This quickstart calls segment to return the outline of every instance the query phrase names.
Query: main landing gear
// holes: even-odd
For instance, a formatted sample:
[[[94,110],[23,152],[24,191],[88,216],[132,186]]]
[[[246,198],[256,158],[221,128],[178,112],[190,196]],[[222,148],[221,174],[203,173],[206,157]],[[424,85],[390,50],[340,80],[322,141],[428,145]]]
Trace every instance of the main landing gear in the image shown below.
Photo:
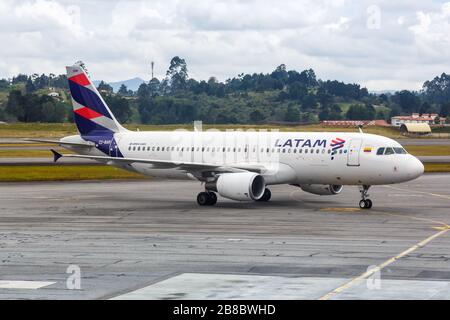
[[[362,199],[361,199],[359,203],[359,207],[362,209],[369,209],[371,208],[373,204],[371,200],[366,197],[370,196],[368,195],[368,191],[370,187],[369,185],[364,185],[360,187],[360,191]]]
[[[211,206],[216,204],[217,202],[217,195],[213,192],[207,191],[209,192],[200,192],[197,197],[197,203],[202,206],[206,206],[207,205]]]

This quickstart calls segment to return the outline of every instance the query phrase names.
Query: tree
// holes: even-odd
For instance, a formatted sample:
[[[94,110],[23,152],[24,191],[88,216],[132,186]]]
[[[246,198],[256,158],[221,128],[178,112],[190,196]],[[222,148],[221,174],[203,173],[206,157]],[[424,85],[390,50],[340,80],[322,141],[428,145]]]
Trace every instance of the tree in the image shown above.
[[[105,100],[105,101],[110,108],[112,113],[113,113],[119,122],[124,123],[128,121],[131,117],[132,115],[132,111],[130,107],[128,99],[125,98],[119,95],[106,95]]]
[[[4,89],[9,87],[9,81],[8,81],[5,79],[0,79],[0,89]]]
[[[125,84],[121,84],[120,89],[119,87],[118,94],[124,96],[130,95],[129,94],[129,92]]]
[[[281,64],[272,72],[270,76],[275,79],[281,81],[284,85],[287,81],[288,77],[288,73],[286,70],[286,66],[285,64]]]
[[[188,78],[188,74],[187,65],[185,60],[177,56],[176,56],[171,59],[169,68],[167,71],[166,75],[169,81],[169,85],[173,93],[175,93],[185,89],[186,87],[186,83]]]
[[[401,90],[403,91],[397,92],[393,95],[392,100],[399,105],[403,112],[407,112],[410,113],[415,112],[419,112],[419,110],[421,106],[421,101],[419,97],[414,93],[410,91],[406,90]]]
[[[35,91],[36,89],[36,87],[34,85],[32,80],[30,79],[32,78],[28,78],[28,79],[25,86],[25,92],[27,93],[31,93]]]
[[[298,81],[291,84],[288,89],[288,98],[294,100],[301,100],[307,95],[308,91],[305,85]]]
[[[300,118],[300,112],[299,108],[291,104],[290,104],[287,109],[286,113],[285,114],[284,121],[291,122],[299,122]]]
[[[7,113],[12,115],[18,119],[23,118],[24,114],[24,98],[20,90],[15,90],[11,91],[8,97],[8,101],[7,101],[5,110],[6,112]]]
[[[450,115],[450,102],[446,102],[448,103],[443,103],[440,108],[440,115],[443,117],[448,117],[446,116]]]
[[[264,119],[264,114],[258,109],[256,109],[252,111],[249,116],[251,122],[254,123],[261,123]]]
[[[347,119],[352,120],[371,120],[375,119],[376,112],[374,108],[370,105],[366,106],[362,104],[354,104],[349,107],[349,108],[346,114]]]
[[[97,89],[97,90],[101,92],[103,91],[109,93],[113,93],[113,89],[110,85],[103,81],[101,81],[98,86]]]
[[[426,100],[431,103],[435,103],[440,104],[445,103],[450,101],[450,75],[446,74],[447,73],[442,73],[440,77],[435,77],[432,81],[427,81],[423,84],[422,91]]]

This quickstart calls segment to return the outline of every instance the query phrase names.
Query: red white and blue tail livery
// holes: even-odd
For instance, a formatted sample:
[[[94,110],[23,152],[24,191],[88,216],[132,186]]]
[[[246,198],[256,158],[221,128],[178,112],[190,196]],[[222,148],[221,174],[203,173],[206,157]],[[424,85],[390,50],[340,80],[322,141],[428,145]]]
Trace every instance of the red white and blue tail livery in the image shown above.
[[[78,65],[74,65],[66,67],[73,108],[75,122],[79,131],[82,136],[102,135],[108,132],[112,133],[124,131],[123,127],[119,124],[94,85],[89,78],[82,66]]]

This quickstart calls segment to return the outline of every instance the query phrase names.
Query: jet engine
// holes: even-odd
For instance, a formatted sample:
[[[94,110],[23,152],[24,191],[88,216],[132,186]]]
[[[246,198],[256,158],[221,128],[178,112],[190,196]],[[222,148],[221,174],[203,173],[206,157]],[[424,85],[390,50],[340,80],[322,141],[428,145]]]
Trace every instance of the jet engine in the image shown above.
[[[343,186],[341,185],[324,185],[314,184],[310,184],[308,185],[300,185],[300,187],[303,191],[314,194],[319,195],[335,195],[339,194],[343,190]]]
[[[218,192],[222,196],[229,199],[240,201],[245,201],[258,200],[263,196],[265,189],[265,182],[263,177],[257,173],[247,172],[237,173],[226,173],[218,176],[217,180],[210,182],[206,182],[205,186],[207,190]]]

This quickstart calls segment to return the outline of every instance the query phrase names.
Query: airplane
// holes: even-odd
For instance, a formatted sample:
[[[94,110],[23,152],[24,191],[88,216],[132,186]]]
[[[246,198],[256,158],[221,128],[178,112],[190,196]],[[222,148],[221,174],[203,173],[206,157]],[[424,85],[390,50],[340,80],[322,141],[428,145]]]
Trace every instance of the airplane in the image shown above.
[[[200,182],[204,190],[197,194],[197,203],[202,206],[211,206],[217,203],[217,195],[237,201],[269,201],[271,197],[270,185],[288,184],[317,195],[339,195],[345,186],[358,185],[361,197],[359,204],[360,209],[370,209],[373,204],[367,192],[371,186],[400,183],[416,179],[424,173],[424,166],[418,159],[410,154],[396,141],[379,135],[356,132],[337,132],[209,131],[198,131],[176,130],[172,132],[143,132],[127,130],[118,122],[91,80],[83,64],[78,63],[66,67],[73,108],[74,118],[79,134],[65,137],[59,140],[48,140],[32,139],[41,142],[52,142],[76,153],[62,154],[52,149],[55,163],[60,157],[90,159],[109,165],[150,176],[180,179],[193,179]]]

